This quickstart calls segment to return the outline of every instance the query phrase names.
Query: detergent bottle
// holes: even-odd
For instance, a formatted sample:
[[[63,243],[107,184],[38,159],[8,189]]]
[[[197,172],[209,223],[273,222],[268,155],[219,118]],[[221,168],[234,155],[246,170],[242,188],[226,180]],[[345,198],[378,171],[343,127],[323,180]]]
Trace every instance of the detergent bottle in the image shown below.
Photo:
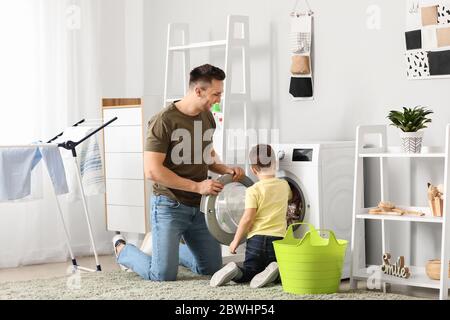
[[[215,120],[216,124],[216,131],[220,131],[221,133],[223,126],[223,115],[220,104],[218,103],[217,103],[212,106],[211,111]]]
[[[216,126],[216,128],[213,139],[214,141],[214,147],[216,151],[220,151],[222,149],[223,129],[223,121],[224,119],[220,104],[218,103],[217,103],[212,106],[211,111],[215,120]]]

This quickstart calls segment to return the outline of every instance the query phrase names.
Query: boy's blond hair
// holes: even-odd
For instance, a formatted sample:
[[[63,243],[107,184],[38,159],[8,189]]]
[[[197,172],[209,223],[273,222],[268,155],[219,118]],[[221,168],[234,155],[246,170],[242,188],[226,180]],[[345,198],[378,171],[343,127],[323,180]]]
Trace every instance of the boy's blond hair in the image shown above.
[[[276,160],[274,151],[270,145],[264,144],[258,144],[252,148],[249,154],[250,164],[255,171],[259,172],[265,169],[275,166]]]

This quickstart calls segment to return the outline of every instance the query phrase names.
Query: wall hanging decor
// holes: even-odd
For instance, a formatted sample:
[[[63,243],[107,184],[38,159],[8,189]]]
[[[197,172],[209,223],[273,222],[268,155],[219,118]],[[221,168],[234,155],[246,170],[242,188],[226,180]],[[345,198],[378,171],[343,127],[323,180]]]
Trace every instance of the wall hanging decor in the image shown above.
[[[392,256],[388,253],[383,254],[383,264],[381,267],[381,271],[385,274],[397,277],[406,279],[410,277],[411,275],[408,267],[405,267],[404,258],[404,256],[400,256],[397,261],[394,265],[390,264],[389,260]]]
[[[314,13],[311,9],[307,0],[303,0],[307,9],[307,10],[303,12],[297,10],[301,0],[297,0],[290,16],[291,26],[291,35],[290,39],[291,43],[291,76],[289,92],[295,101],[309,100],[313,100],[314,92],[312,64],[312,50],[313,28],[313,17]]]
[[[406,48],[405,59],[408,79],[422,79],[445,78],[450,78],[450,0],[406,0],[406,27],[405,38]]]

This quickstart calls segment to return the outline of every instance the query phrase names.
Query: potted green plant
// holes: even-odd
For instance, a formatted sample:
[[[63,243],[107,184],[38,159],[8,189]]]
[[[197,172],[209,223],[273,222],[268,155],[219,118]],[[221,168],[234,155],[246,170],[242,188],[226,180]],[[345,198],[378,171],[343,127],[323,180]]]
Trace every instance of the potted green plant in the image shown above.
[[[423,131],[420,130],[427,128],[426,124],[433,122],[427,116],[434,112],[423,107],[417,106],[413,108],[409,108],[403,107],[403,111],[399,111],[391,110],[387,118],[391,121],[391,125],[401,129],[400,137],[402,141],[402,146],[405,153],[420,153],[421,151],[423,136]]]

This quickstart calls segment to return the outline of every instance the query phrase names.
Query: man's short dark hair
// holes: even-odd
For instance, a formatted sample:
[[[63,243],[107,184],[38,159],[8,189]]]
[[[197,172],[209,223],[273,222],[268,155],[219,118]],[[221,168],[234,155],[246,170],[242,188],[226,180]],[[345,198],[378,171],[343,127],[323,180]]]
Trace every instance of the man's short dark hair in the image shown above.
[[[216,80],[223,81],[226,77],[225,72],[219,68],[211,65],[210,64],[206,64],[201,66],[197,67],[190,72],[190,79],[189,86],[191,87],[197,83],[200,82],[205,82],[211,85],[212,81],[212,80]]]
[[[255,170],[259,172],[264,168],[269,168],[274,165],[276,161],[275,154],[271,146],[266,144],[258,144],[251,149],[249,156],[250,160],[250,164]]]

